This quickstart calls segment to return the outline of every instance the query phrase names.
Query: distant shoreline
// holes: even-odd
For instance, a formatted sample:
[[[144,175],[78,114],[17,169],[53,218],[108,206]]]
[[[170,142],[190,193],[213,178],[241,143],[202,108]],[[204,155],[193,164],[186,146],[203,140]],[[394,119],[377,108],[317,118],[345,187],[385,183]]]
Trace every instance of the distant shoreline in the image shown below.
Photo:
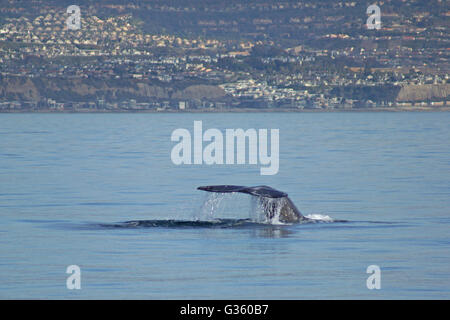
[[[282,108],[263,108],[261,109],[251,108],[214,109],[206,109],[172,110],[91,110],[87,109],[71,110],[52,110],[48,109],[44,110],[0,110],[0,113],[76,113],[80,113],[84,114],[89,113],[176,113],[180,114],[197,113],[324,113],[357,112],[446,112],[450,111],[450,107],[390,107],[382,108],[378,107],[374,108],[358,108],[346,109],[342,108],[336,109],[304,109]]]

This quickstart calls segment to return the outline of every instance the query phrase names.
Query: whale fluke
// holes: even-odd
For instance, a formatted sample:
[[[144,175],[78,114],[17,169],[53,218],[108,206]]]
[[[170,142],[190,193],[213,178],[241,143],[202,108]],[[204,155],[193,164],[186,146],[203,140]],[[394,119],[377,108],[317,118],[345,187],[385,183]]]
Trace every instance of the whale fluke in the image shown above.
[[[285,223],[301,222],[309,219],[303,216],[290,199],[287,193],[277,190],[268,186],[258,186],[252,187],[229,185],[215,185],[213,186],[201,186],[196,189],[209,192],[226,193],[231,193],[236,192],[248,194],[258,197],[258,199],[262,207],[267,218],[270,220],[275,217],[279,209],[279,221]]]
[[[211,192],[225,193],[236,192],[245,193],[257,196],[273,198],[279,198],[288,196],[286,193],[279,191],[268,186],[260,186],[250,187],[230,185],[217,185],[213,186],[201,186],[196,189]]]

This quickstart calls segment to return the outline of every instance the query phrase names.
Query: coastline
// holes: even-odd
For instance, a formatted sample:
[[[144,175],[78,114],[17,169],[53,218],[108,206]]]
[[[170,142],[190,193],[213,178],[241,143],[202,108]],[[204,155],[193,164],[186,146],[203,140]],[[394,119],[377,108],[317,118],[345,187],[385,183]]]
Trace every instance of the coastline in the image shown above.
[[[406,107],[366,108],[356,108],[318,109],[305,109],[283,108],[266,108],[262,109],[250,108],[232,108],[228,109],[224,108],[218,109],[198,109],[182,110],[172,109],[160,110],[150,109],[140,110],[139,109],[133,110],[93,110],[89,109],[67,110],[54,110],[50,109],[36,110],[0,110],[0,114],[23,113],[98,113],[313,113],[358,112],[450,112],[450,106],[448,107]]]

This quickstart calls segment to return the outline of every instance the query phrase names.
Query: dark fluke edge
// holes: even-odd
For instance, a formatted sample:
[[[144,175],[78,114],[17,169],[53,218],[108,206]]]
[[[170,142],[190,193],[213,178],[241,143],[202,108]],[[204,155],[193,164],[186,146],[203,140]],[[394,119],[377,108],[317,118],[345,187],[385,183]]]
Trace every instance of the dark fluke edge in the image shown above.
[[[238,192],[252,195],[257,197],[264,212],[268,220],[274,218],[279,209],[279,221],[283,223],[296,223],[310,220],[302,215],[288,196],[288,194],[268,186],[260,186],[250,187],[230,185],[217,185],[213,186],[201,186],[196,189],[211,192],[223,193]],[[276,201],[273,199],[279,199]]]
[[[287,197],[288,194],[272,188],[268,186],[260,186],[250,187],[230,185],[218,185],[214,186],[201,186],[196,189],[211,192],[225,193],[236,192],[245,193],[250,194],[256,196],[274,198],[278,198]]]

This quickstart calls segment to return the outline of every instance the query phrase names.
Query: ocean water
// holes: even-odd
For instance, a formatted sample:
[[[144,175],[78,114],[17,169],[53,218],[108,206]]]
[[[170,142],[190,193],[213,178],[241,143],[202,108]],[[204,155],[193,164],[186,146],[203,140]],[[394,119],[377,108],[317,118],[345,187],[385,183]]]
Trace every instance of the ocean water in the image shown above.
[[[0,114],[0,298],[65,299],[389,299],[450,299],[450,113],[359,113],[100,114]],[[192,132],[194,120],[202,120],[203,128],[280,129],[279,173],[275,175],[260,175],[260,165],[174,165],[170,156],[174,143],[169,139],[174,129],[185,128]],[[253,208],[251,196],[242,194],[216,195],[221,205],[211,206],[211,194],[196,190],[197,186],[215,184],[268,185],[286,192],[302,213],[318,222],[293,225],[248,224]],[[75,264],[81,269],[81,289],[68,290],[66,268]],[[380,267],[381,288],[369,290],[366,283],[370,264]]]

